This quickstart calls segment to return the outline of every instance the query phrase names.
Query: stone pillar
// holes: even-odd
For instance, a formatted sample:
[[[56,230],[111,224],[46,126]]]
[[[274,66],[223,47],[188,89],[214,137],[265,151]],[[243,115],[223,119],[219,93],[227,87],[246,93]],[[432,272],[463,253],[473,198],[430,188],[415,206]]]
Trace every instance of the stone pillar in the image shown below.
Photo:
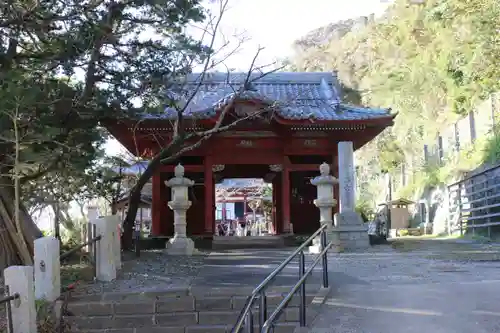
[[[115,233],[115,238],[113,241],[113,250],[115,262],[116,269],[120,269],[122,265],[121,258],[121,220],[119,215],[112,215],[108,216],[104,216],[100,218],[106,219],[107,223],[111,225],[114,229]],[[94,206],[88,206],[88,219],[91,224],[96,224],[95,222],[99,217],[98,208]],[[94,238],[98,235],[93,235]]]
[[[54,301],[60,297],[61,283],[60,274],[60,243],[58,239],[50,236],[37,239],[34,242],[34,267],[35,289],[35,299],[43,299],[50,302]]]
[[[116,234],[117,229],[115,223],[110,223],[108,218],[107,217],[95,219],[92,223],[96,225],[96,234],[101,236],[101,239],[96,243],[97,253],[96,255],[97,259],[96,266],[96,278],[100,281],[111,281],[116,279],[117,271],[115,250],[116,246],[115,244],[117,235]]]
[[[355,210],[356,205],[355,198],[355,186],[354,151],[352,142],[338,142],[339,180],[339,191],[340,207],[339,212],[335,216],[335,225],[334,232],[338,233],[340,241],[339,251],[361,249],[369,247],[369,243],[367,229],[367,225],[364,224],[362,218]]]
[[[33,281],[34,271],[32,266],[10,266],[4,270],[5,285],[8,286],[10,295],[19,294],[19,298],[11,302],[12,315],[13,333],[37,333],[37,323],[35,303],[34,285]]]
[[[106,223],[110,224],[113,229],[115,233],[115,236],[113,240],[113,250],[115,262],[116,269],[121,269],[122,265],[121,258],[121,221],[118,215],[112,215],[108,216],[101,217],[107,221]]]
[[[328,238],[331,238],[333,225],[332,212],[333,207],[337,204],[333,194],[334,185],[338,183],[337,179],[330,174],[330,166],[326,163],[324,163],[319,167],[320,175],[311,180],[311,184],[317,187],[317,199],[313,201],[320,211],[320,225],[328,224],[327,230]],[[317,254],[321,252],[322,250],[320,237],[316,237],[313,242],[313,245],[309,247],[309,252]]]
[[[191,201],[188,200],[188,188],[194,185],[194,181],[184,177],[184,167],[179,164],[174,168],[175,177],[167,181],[166,185],[171,188],[171,196],[172,200],[168,202],[168,206],[174,211],[174,237],[170,239],[167,245],[167,253],[171,255],[192,255],[197,252],[194,246],[194,242],[186,236],[186,227],[187,223],[186,218],[186,212],[191,205]]]
[[[355,193],[354,170],[354,159],[353,142],[338,142],[339,182],[339,189],[340,209],[340,213],[354,211],[355,207]]]

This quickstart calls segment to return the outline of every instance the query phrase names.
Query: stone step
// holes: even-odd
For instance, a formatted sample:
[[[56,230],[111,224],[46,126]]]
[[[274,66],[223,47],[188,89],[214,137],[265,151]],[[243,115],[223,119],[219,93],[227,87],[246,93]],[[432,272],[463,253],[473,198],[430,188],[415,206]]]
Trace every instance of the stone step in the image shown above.
[[[223,296],[234,297],[239,296],[245,298],[249,296],[253,291],[254,287],[247,287],[243,286],[235,287],[216,287],[209,286],[205,287],[197,287],[173,289],[160,291],[136,292],[105,292],[97,294],[87,294],[76,291],[72,292],[69,300],[80,302],[115,302],[130,301],[137,302],[163,300],[169,300],[173,298],[188,296],[194,296],[195,298],[204,297],[216,297]],[[292,287],[290,286],[271,286],[266,291],[266,295],[286,295]],[[309,294],[314,294],[320,289],[319,285],[308,284],[305,291]]]
[[[229,249],[259,248],[278,248],[285,247],[285,242],[284,237],[280,236],[249,236],[245,237],[229,236],[215,236],[212,242],[212,249],[216,250]]]
[[[75,295],[68,305],[71,316],[64,317],[73,329],[77,329],[79,333],[87,332],[92,333],[131,333],[180,332],[185,333],[208,332],[229,332],[246,303],[249,291],[244,288],[208,288],[189,289],[141,293],[105,293],[97,297],[93,295]],[[279,319],[280,327],[276,332],[292,332],[298,323],[300,299],[297,294],[291,301]],[[283,299],[290,287],[274,287],[266,295],[269,315]],[[310,306],[317,293],[316,286],[310,285],[306,297],[306,305]],[[254,301],[254,323],[258,323],[258,310],[259,300]],[[315,315],[315,310],[307,308],[307,322],[311,321]],[[236,290],[241,291],[234,296]]]
[[[185,327],[203,325],[233,325],[236,321],[241,311],[192,311],[190,312],[180,312],[160,314],[149,314],[98,316],[68,316],[64,319],[71,327],[81,331],[90,330],[99,330],[111,328],[116,329],[141,328],[162,327]],[[299,308],[295,307],[285,309],[279,320],[281,322],[297,323],[299,319]],[[258,323],[258,311],[253,312],[254,323]]]
[[[68,304],[68,309],[74,316],[104,316],[121,315],[144,314],[157,314],[177,312],[201,311],[214,310],[236,310],[240,311],[246,304],[247,297],[243,296],[180,296],[176,297],[161,298],[157,300],[143,300],[128,299],[121,301],[76,301]],[[272,309],[281,303],[284,296],[280,294],[266,295],[268,309]],[[290,308],[300,306],[300,299],[298,296],[294,296],[288,306]],[[306,304],[310,304],[315,295],[306,295]],[[258,307],[259,301],[255,300],[254,307]]]
[[[111,328],[107,329],[91,329],[87,330],[71,331],[73,333],[231,333],[232,326],[228,325],[196,325],[192,326],[161,326],[149,327],[133,328],[115,329]],[[278,323],[275,328],[273,333],[293,333],[298,325],[297,323]],[[254,325],[254,332],[258,333],[258,326]]]

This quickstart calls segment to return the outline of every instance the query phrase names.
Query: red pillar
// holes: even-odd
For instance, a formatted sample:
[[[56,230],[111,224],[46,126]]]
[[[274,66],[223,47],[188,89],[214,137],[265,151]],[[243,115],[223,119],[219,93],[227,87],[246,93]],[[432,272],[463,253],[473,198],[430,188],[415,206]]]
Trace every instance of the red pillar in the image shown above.
[[[274,199],[273,208],[274,222],[275,234],[280,234],[283,232],[282,213],[282,179],[281,175],[277,175],[273,180],[273,201]]]
[[[215,200],[213,172],[212,167],[211,156],[206,156],[204,160],[204,181],[205,191],[204,195],[205,199],[204,214],[204,231],[206,234],[213,235],[214,231],[213,227],[215,223],[214,217],[214,213],[213,208],[215,204]]]
[[[161,214],[163,201],[162,194],[161,173],[157,172],[152,176],[152,204],[151,209],[152,221],[151,232],[153,236],[158,236],[162,234],[161,218]]]
[[[244,217],[246,217],[247,211],[247,199],[245,194],[244,198],[244,202],[243,200],[244,205],[243,210]]]
[[[283,165],[282,176],[282,222],[283,224],[281,229],[285,234],[291,232],[290,219],[290,204],[291,192],[290,183],[289,166],[289,162],[287,157],[285,157],[285,161]]]
[[[212,235],[214,235],[216,230],[216,224],[215,220],[216,208],[217,210],[216,204],[215,189],[216,187],[215,182],[216,181],[212,180],[212,199],[213,197],[211,211],[212,226],[211,231],[212,229]]]

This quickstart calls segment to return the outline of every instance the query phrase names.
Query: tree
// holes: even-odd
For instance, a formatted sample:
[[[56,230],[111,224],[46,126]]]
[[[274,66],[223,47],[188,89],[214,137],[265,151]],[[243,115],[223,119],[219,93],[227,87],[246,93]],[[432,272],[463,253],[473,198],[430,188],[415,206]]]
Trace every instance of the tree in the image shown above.
[[[205,61],[204,68],[199,77],[197,87],[193,90],[188,88],[187,95],[184,92],[180,94],[186,96],[184,100],[181,104],[183,106],[178,106],[179,99],[170,101],[169,105],[176,106],[176,116],[173,124],[174,134],[170,141],[165,145],[160,147],[160,151],[151,159],[135,185],[129,193],[129,200],[127,214],[123,223],[124,228],[122,245],[126,248],[130,248],[132,245],[133,228],[139,206],[142,188],[149,181],[156,170],[163,164],[170,163],[176,160],[185,153],[198,147],[215,134],[225,131],[236,126],[241,122],[256,118],[262,115],[267,114],[274,108],[274,105],[254,110],[244,116],[233,121],[228,124],[223,125],[223,121],[228,113],[234,108],[235,104],[251,86],[253,82],[279,69],[278,67],[270,71],[264,72],[262,67],[258,67],[254,64],[260,52],[260,48],[254,58],[244,79],[239,85],[239,87],[233,87],[233,93],[228,101],[221,111],[213,127],[203,131],[187,132],[184,114],[192,99],[194,99],[204,81],[213,58],[210,54]],[[219,23],[214,24],[214,37]],[[179,90],[185,89],[185,84]]]
[[[133,228],[140,202],[142,188],[151,178],[154,173],[161,165],[173,162],[185,153],[198,147],[204,142],[216,134],[236,126],[241,122],[268,114],[273,109],[274,105],[255,110],[242,117],[223,125],[226,115],[234,108],[235,104],[251,87],[253,82],[282,68],[280,67],[265,71],[271,65],[257,66],[256,61],[262,49],[258,49],[243,80],[237,85],[231,85],[233,92],[228,101],[222,109],[213,127],[207,130],[190,132],[186,131],[186,120],[184,115],[190,104],[197,96],[204,81],[210,75],[209,71],[219,66],[224,66],[225,60],[237,51],[243,39],[232,48],[226,51],[229,42],[223,43],[222,47],[215,49],[215,44],[219,33],[219,29],[223,16],[228,8],[229,0],[220,0],[217,14],[210,17],[204,27],[200,45],[208,35],[208,51],[201,63],[203,68],[195,81],[195,87],[191,88],[187,79],[183,75],[177,76],[178,80],[174,81],[167,88],[167,93],[164,99],[164,105],[173,107],[177,112],[172,124],[174,136],[164,145],[160,144],[159,151],[149,162],[143,173],[139,177],[136,183],[129,193],[128,211],[123,224],[124,229],[122,243],[123,248],[131,248],[132,242]],[[227,71],[229,76],[231,71],[228,67]]]
[[[322,45],[310,47],[291,60],[298,70],[325,70],[338,69],[340,78],[345,84],[358,91],[365,104],[391,106],[398,114],[393,126],[359,151],[361,169],[368,178],[384,169],[406,162],[418,169],[423,151],[423,145],[435,142],[438,132],[457,120],[459,115],[463,115],[473,110],[473,106],[493,92],[500,90],[500,68],[497,64],[500,57],[499,28],[500,3],[495,0],[428,0],[417,6],[408,6],[407,0],[396,0],[382,17],[360,29],[353,29],[346,33],[340,29],[334,30]],[[372,196],[382,192],[374,188]],[[311,42],[317,40],[311,35]],[[376,184],[378,180],[374,178],[372,183]],[[319,34],[326,29],[318,29]],[[343,38],[338,38],[339,31]]]
[[[19,197],[30,199],[25,185],[38,182],[44,177],[46,183],[62,180],[67,169],[84,176],[100,156],[101,146],[107,136],[99,124],[102,119],[109,116],[132,117],[139,114],[158,112],[160,97],[169,81],[188,72],[193,64],[205,58],[210,50],[201,43],[187,36],[184,28],[191,23],[204,21],[205,11],[198,0],[175,1],[165,0],[112,0],[84,1],[76,0],[27,2],[20,0],[11,0],[0,3],[0,110],[4,111],[0,116],[0,172],[2,176],[1,198],[8,214],[1,217],[11,219],[15,211],[26,212],[20,202],[15,202],[13,181],[17,179],[22,186],[16,188]],[[1,256],[10,256],[5,264],[27,261],[16,258],[16,241],[12,240],[1,243]],[[22,214],[22,229],[33,231],[24,233],[28,244],[40,235],[27,214]],[[22,139],[18,167],[14,168],[16,157],[16,143],[12,140],[14,128],[7,115],[16,113],[18,137]]]

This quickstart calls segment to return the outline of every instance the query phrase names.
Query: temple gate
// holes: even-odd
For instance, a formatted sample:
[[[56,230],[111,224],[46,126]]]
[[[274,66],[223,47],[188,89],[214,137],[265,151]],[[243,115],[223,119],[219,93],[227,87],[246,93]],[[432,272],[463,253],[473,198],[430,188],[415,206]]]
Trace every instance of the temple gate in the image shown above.
[[[310,179],[317,175],[318,166],[324,162],[330,164],[333,176],[339,177],[338,142],[352,142],[353,151],[361,147],[393,123],[394,115],[388,110],[348,105],[341,102],[341,94],[336,74],[327,72],[307,73],[276,72],[254,81],[250,90],[239,96],[232,109],[225,117],[222,124],[228,124],[248,114],[249,110],[267,110],[255,118],[242,122],[228,130],[214,135],[199,147],[187,152],[177,161],[171,165],[163,165],[152,177],[152,234],[158,236],[169,236],[173,234],[173,219],[171,210],[166,206],[171,197],[164,183],[173,176],[175,165],[180,162],[184,167],[186,176],[195,182],[189,192],[189,200],[193,203],[187,213],[187,234],[213,236],[215,231],[215,184],[226,178],[262,178],[273,184],[273,221],[276,234],[309,233],[319,228],[319,213],[313,203],[316,193],[315,187],[310,184]],[[139,120],[123,119],[109,119],[105,123],[110,132],[134,155],[149,158],[172,139],[172,121],[175,117],[175,110],[166,108],[164,113]],[[212,73],[201,85],[198,97],[194,98],[184,115],[188,125],[187,131],[199,131],[212,128],[234,92],[228,83],[228,73]],[[232,87],[239,85],[247,74],[232,73],[229,78]],[[187,80],[192,85],[197,84],[198,75],[194,75]],[[335,197],[340,198],[337,186]]]

